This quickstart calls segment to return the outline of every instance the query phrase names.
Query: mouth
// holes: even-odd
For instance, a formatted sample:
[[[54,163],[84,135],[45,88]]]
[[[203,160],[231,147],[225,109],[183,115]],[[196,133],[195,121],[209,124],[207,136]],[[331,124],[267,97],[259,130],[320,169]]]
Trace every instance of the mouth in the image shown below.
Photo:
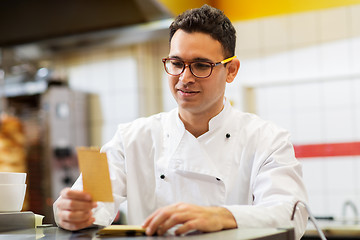
[[[183,96],[192,96],[200,92],[200,91],[189,90],[185,89],[177,89],[178,93],[182,95]]]

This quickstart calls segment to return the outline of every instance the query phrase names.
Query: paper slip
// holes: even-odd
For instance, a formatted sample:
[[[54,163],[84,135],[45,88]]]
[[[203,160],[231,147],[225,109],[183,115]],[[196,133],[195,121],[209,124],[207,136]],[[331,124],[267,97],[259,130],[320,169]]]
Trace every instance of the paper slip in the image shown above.
[[[107,160],[106,153],[100,153],[100,148],[91,148],[81,147],[77,148],[77,152],[79,165],[80,170],[82,174],[83,184],[83,190],[91,195],[93,201],[109,202],[113,202],[113,198],[110,178],[108,164]]]
[[[98,231],[97,234],[102,235],[107,235],[126,236],[136,236],[145,235],[145,231],[146,229],[136,225],[110,225]]]

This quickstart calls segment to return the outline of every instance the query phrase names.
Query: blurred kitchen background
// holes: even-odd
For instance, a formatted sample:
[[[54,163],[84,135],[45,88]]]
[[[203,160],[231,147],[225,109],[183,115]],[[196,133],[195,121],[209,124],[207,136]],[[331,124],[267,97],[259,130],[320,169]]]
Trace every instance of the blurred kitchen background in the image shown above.
[[[44,1],[2,0],[0,4],[0,70],[1,92],[0,171],[27,171],[28,192],[24,209],[48,216],[52,214],[52,204],[61,189],[72,184],[78,175],[75,146],[101,146],[112,138],[118,124],[176,107],[168,88],[161,58],[168,55],[168,28],[174,16],[189,8],[199,7],[206,3],[223,10],[233,22],[237,31],[237,55],[241,62],[241,68],[235,81],[229,85],[226,94],[235,108],[255,113],[291,131],[297,157],[303,165],[304,177],[309,195],[309,205],[314,215],[343,217],[349,205],[360,208],[360,0],[319,0],[315,1],[281,0],[232,1],[226,0],[199,1],[195,0],[172,1],[168,0],[132,0]],[[354,217],[355,211],[348,210],[347,215]]]

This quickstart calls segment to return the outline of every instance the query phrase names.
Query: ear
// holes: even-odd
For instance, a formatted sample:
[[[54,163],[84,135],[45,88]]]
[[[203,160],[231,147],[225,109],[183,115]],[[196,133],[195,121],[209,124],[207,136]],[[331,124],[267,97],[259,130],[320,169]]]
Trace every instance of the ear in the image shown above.
[[[234,58],[232,61],[227,64],[228,71],[227,76],[226,82],[229,83],[231,83],[233,81],[237,74],[240,67],[240,62],[238,58]]]

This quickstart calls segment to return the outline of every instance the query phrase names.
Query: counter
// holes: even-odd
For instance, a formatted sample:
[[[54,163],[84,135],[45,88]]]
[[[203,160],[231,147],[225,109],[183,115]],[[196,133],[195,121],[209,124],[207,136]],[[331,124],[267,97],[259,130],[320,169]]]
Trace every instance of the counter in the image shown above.
[[[321,220],[323,221],[318,221],[318,225],[322,230],[325,236],[328,240],[337,239],[356,240],[354,239],[360,240],[360,225],[351,224],[347,224],[340,221],[325,221]],[[302,239],[303,240],[311,240],[320,239],[319,235],[314,227],[312,223],[309,222],[305,233]]]
[[[174,239],[189,240],[213,240],[224,239],[229,240],[233,239],[240,240],[250,239],[267,240],[294,240],[294,229],[278,229],[272,228],[260,229],[235,229],[227,230],[211,233],[195,233],[180,237],[174,236],[155,236],[149,237],[145,236],[133,237],[122,237],[100,236],[96,234],[98,230],[94,228],[73,232],[68,231],[55,227],[48,227],[46,228],[41,228],[21,230],[6,232],[0,232],[0,240],[19,240],[23,239],[32,240],[43,239],[41,240],[50,239],[73,240],[77,239],[86,240],[106,239],[108,240],[112,239],[131,240],[135,239],[152,240],[165,239],[170,240]]]

